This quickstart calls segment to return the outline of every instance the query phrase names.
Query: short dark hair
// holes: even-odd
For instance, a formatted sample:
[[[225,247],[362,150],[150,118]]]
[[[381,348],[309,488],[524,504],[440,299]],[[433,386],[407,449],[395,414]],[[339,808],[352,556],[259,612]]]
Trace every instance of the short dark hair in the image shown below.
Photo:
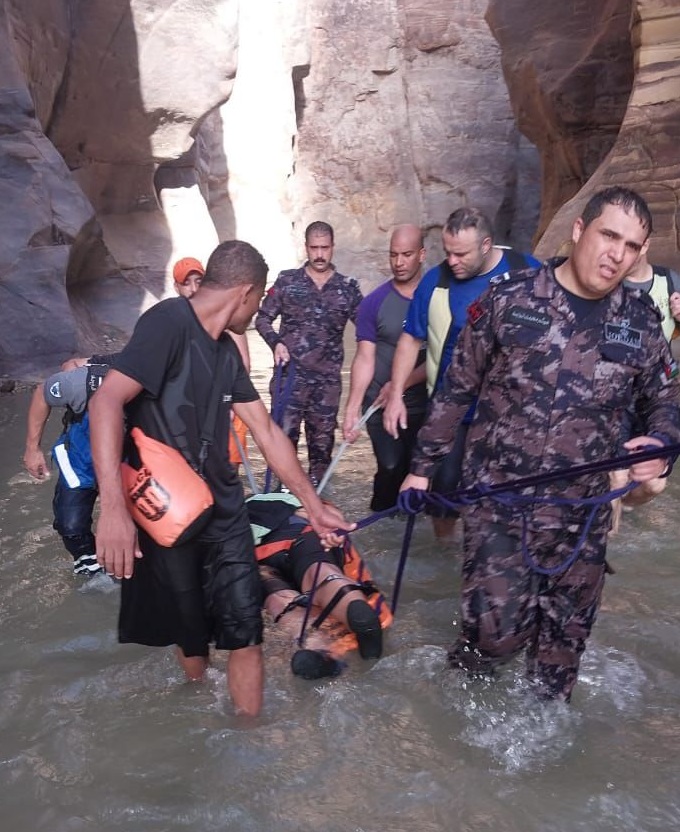
[[[613,205],[621,207],[627,213],[633,212],[637,216],[648,237],[653,231],[652,215],[646,202],[635,190],[619,186],[611,186],[594,194],[586,204],[580,216],[585,228],[594,220],[601,215],[606,205]]]
[[[310,236],[314,235],[325,236],[330,236],[331,242],[332,244],[334,241],[334,232],[331,225],[322,221],[314,221],[305,229],[305,243],[308,243]]]
[[[202,281],[201,287],[219,286],[227,288],[243,285],[265,286],[269,267],[260,252],[249,243],[238,240],[231,240],[219,244],[210,255]]]
[[[494,231],[493,226],[487,215],[477,208],[471,207],[462,207],[453,212],[448,218],[443,229],[448,234],[455,235],[466,229],[471,228],[476,229],[481,240],[489,236],[493,241]]]

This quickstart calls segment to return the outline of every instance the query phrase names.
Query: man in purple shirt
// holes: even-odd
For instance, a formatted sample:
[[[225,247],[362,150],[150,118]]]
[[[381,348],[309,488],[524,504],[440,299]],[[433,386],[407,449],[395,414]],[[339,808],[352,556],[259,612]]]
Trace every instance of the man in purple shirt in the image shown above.
[[[350,390],[343,421],[343,437],[352,443],[358,436],[356,426],[362,412],[373,404],[384,405],[389,394],[392,360],[413,295],[420,282],[425,254],[421,229],[415,225],[400,225],[394,231],[390,240],[389,259],[393,277],[369,294],[359,305],[356,326],[357,349],[351,368]],[[407,422],[395,439],[387,433],[382,424],[382,409],[372,415],[367,422],[367,429],[377,461],[371,504],[372,511],[382,511],[395,505],[403,474],[408,472],[411,452],[427,407],[427,393],[425,383],[425,348],[423,344],[414,369],[407,380],[404,394]]]

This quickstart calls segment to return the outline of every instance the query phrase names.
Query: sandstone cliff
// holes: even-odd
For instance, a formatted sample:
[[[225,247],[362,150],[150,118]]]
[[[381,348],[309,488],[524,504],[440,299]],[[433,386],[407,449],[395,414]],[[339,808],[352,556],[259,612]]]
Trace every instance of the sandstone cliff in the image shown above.
[[[387,275],[386,247],[392,225],[415,220],[425,227],[430,263],[440,259],[439,230],[448,213],[463,203],[481,205],[495,220],[500,237],[527,249],[538,227],[538,253],[551,254],[567,236],[575,212],[595,187],[617,181],[640,188],[655,212],[654,259],[678,265],[678,84],[680,13],[672,0],[611,0],[539,5],[522,0],[282,0],[154,0],[0,0],[0,213],[0,376],[38,376],[70,354],[123,342],[140,311],[171,292],[170,272],[173,259],[189,254],[205,259],[218,240],[238,236],[260,247],[274,273],[300,261],[304,226],[318,218],[336,226],[336,265],[370,288]]]
[[[63,0],[0,0],[2,134],[0,156],[3,161],[0,289],[3,293],[0,374],[38,374],[70,354],[122,340],[140,311],[170,291],[168,277],[173,259],[188,253],[205,258],[217,240],[239,235],[261,248],[274,272],[300,261],[304,226],[314,219],[325,218],[337,228],[337,267],[360,278],[367,289],[387,274],[386,247],[391,226],[406,220],[423,221],[433,261],[439,258],[439,226],[451,210],[466,202],[480,204],[498,221],[500,233],[528,244],[538,213],[536,153],[516,128],[500,63],[500,51],[484,20],[484,0],[422,3],[418,0],[277,0],[202,2],[198,0],[99,0],[76,4]]]
[[[649,254],[654,261],[680,268],[679,208],[680,170],[680,8],[675,0],[605,0],[599,3],[547,4],[536,7],[521,0],[490,0],[487,18],[502,47],[503,64],[519,126],[541,151],[543,179],[539,255],[550,256],[569,238],[574,217],[595,190],[618,183],[637,189],[648,201],[656,223]]]

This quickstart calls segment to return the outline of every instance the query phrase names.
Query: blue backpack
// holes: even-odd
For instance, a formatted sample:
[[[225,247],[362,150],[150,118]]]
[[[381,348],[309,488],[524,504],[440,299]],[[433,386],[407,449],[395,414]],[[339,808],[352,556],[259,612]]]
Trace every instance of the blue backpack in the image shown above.
[[[96,488],[96,481],[90,446],[89,415],[85,412],[82,419],[71,422],[67,429],[59,437],[52,450],[52,456],[58,466],[62,476],[69,488]]]

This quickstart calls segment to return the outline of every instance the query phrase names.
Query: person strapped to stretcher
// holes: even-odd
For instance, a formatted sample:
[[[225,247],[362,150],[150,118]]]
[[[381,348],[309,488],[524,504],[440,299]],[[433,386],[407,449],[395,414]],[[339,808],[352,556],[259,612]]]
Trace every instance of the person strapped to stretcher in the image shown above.
[[[265,599],[264,606],[276,625],[295,635],[297,648],[292,657],[291,668],[294,675],[309,679],[338,675],[343,667],[339,658],[349,650],[357,648],[363,659],[378,659],[382,652],[382,629],[390,625],[392,618],[387,603],[372,581],[364,562],[347,539],[345,546],[325,550],[316,534],[308,524],[299,502],[291,493],[266,493],[252,496],[246,501]]]

